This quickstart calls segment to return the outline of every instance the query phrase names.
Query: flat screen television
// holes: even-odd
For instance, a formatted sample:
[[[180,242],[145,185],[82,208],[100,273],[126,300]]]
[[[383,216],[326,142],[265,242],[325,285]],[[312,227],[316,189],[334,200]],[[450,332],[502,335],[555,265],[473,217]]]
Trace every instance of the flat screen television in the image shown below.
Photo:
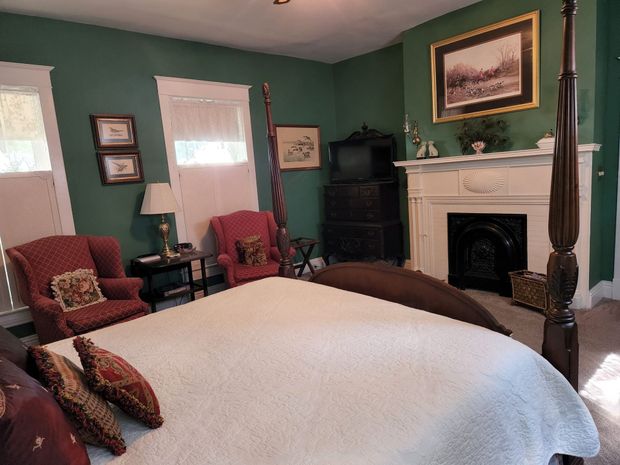
[[[329,143],[330,179],[332,183],[347,183],[392,180],[394,176],[395,144],[393,136],[338,141]]]

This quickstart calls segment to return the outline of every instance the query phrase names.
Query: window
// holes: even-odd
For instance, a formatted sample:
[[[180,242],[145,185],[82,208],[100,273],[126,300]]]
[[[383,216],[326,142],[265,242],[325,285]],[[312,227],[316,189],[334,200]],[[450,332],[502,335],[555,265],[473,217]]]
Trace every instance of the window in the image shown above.
[[[248,161],[244,129],[243,110],[239,102],[183,97],[171,97],[172,121],[172,131],[177,165],[182,166],[213,164],[223,164],[244,163]]]
[[[51,166],[38,89],[34,87],[0,85],[0,173],[39,171],[51,171]]]
[[[54,106],[50,77],[51,67],[14,63],[0,62],[0,311],[0,324],[20,324],[30,320],[28,312],[13,312],[25,306],[20,302],[11,263],[6,260],[5,249],[49,235],[62,234],[75,234],[72,214]]]
[[[220,272],[214,262],[217,255],[214,235],[210,225],[211,217],[245,209],[258,210],[258,200],[254,162],[249,103],[249,86],[156,76],[163,125],[171,187],[182,209],[175,213],[178,239],[183,242],[191,242],[201,250],[214,253],[214,258],[207,263],[209,276]]]

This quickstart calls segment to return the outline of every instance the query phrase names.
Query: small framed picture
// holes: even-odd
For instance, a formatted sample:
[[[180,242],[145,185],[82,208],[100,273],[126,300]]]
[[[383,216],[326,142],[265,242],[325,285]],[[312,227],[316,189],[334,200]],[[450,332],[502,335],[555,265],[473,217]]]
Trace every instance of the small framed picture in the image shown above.
[[[124,152],[116,152],[97,152],[101,179],[103,184],[133,183],[138,182],[143,182],[144,180],[140,151]]]
[[[446,39],[431,45],[431,62],[433,102],[433,123],[439,123],[534,108],[539,106],[539,10],[529,13]]]
[[[95,141],[95,145],[97,149],[109,149],[116,148],[121,149],[134,148],[138,148],[135,125],[135,117],[131,115],[97,114],[90,114],[91,124]]]
[[[281,171],[296,170],[321,169],[320,133],[319,126],[304,125],[275,125],[277,148]]]

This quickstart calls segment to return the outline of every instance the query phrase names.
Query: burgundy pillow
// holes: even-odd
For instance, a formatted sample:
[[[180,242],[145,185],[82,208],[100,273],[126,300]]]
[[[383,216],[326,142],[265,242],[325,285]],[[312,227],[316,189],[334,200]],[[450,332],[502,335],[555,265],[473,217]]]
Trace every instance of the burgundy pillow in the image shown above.
[[[38,465],[88,465],[90,461],[85,447],[76,430],[70,423],[52,395],[37,381],[4,357],[0,357],[0,464]]]
[[[41,346],[29,348],[33,356],[43,383],[49,388],[59,404],[72,421],[84,441],[97,446],[106,447],[116,455],[122,455],[126,450],[126,446],[121,434],[120,427],[109,405],[101,396],[89,389],[84,375],[80,369],[68,359]]]
[[[80,357],[88,383],[92,389],[100,393],[107,400],[117,405],[128,414],[152,428],[156,428],[162,425],[163,419],[160,415],[160,408],[156,395],[148,382],[134,367],[121,357],[95,345],[90,339],[79,336],[72,341]]]

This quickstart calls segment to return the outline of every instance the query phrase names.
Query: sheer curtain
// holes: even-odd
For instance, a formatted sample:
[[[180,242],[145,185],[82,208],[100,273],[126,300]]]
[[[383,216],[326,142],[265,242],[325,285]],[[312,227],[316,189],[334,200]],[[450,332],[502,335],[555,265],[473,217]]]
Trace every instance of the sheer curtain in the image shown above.
[[[177,162],[178,166],[217,164],[225,164],[248,163],[242,107],[238,102],[222,101],[208,99],[181,97],[171,97],[172,125],[172,133],[174,141]]]
[[[51,171],[51,166],[38,90],[33,87],[16,87],[0,85],[0,173],[39,171]]]

